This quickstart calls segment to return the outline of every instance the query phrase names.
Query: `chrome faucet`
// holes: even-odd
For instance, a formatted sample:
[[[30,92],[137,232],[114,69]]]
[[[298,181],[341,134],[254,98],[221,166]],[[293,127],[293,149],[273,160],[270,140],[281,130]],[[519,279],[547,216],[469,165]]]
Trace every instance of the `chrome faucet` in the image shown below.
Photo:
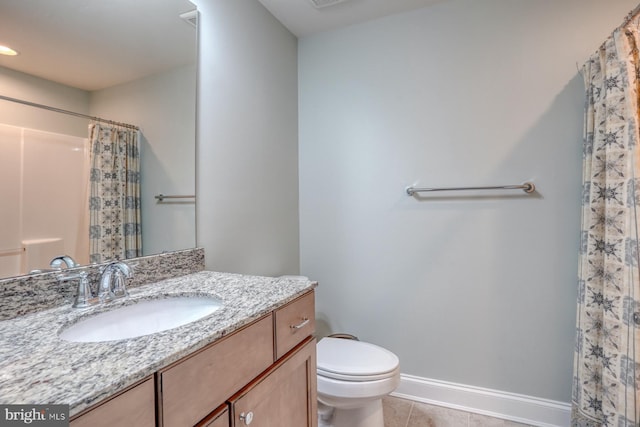
[[[116,261],[108,264],[101,269],[101,275],[98,287],[97,297],[92,291],[87,271],[82,271],[75,273],[60,273],[57,280],[64,281],[79,279],[76,297],[73,306],[75,308],[87,308],[100,303],[105,303],[114,299],[129,296],[126,287],[126,279],[131,278],[133,275],[131,267],[125,263],[120,261]]]
[[[71,268],[79,266],[79,264],[75,262],[71,256],[67,255],[61,255],[63,256],[58,256],[52,259],[50,263],[50,267],[53,269],[62,269],[63,264],[66,265],[66,268]]]
[[[128,296],[128,293],[126,289],[126,279],[131,278],[133,275],[131,268],[125,263],[121,261],[116,261],[107,265],[102,271],[98,291],[98,296],[99,300],[105,302],[117,298]]]

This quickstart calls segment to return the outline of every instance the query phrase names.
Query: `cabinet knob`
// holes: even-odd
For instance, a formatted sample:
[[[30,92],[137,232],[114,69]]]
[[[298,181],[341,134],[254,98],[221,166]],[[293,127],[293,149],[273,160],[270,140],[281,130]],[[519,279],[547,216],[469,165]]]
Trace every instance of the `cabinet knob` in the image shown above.
[[[245,414],[246,413],[242,412],[239,417],[244,423],[246,425],[252,424],[251,423],[253,419],[253,412],[249,412]]]

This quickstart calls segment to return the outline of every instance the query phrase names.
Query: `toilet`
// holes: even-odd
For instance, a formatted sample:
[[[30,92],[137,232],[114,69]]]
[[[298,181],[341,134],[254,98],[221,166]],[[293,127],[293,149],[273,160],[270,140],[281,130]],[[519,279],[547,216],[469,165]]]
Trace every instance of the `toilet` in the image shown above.
[[[327,337],[320,340],[317,345],[317,374],[319,427],[384,427],[382,403],[382,398],[396,389],[400,382],[399,359],[395,354],[388,350],[373,344],[349,339]]]

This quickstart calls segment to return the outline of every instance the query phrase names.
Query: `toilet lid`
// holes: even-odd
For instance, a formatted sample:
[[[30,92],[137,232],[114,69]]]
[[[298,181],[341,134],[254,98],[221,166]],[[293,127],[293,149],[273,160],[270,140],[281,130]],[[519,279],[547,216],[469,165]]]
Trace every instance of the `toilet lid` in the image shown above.
[[[376,345],[359,341],[328,337],[321,339],[317,345],[317,364],[318,374],[339,379],[347,377],[365,377],[369,380],[387,376],[399,367],[399,359],[394,353]]]

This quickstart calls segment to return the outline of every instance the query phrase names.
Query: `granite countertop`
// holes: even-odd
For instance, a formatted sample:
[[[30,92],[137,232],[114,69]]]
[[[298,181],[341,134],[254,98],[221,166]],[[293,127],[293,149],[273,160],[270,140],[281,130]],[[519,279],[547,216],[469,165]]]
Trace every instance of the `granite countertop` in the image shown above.
[[[204,271],[165,280],[129,290],[129,297],[85,310],[74,309],[67,305],[0,322],[0,404],[68,404],[73,415],[189,354],[226,335],[314,288],[317,283],[306,280],[264,277]],[[62,340],[57,336],[60,331],[85,317],[142,299],[185,295],[213,296],[222,301],[222,307],[207,317],[183,326],[151,335],[117,341],[94,343],[75,343]]]

